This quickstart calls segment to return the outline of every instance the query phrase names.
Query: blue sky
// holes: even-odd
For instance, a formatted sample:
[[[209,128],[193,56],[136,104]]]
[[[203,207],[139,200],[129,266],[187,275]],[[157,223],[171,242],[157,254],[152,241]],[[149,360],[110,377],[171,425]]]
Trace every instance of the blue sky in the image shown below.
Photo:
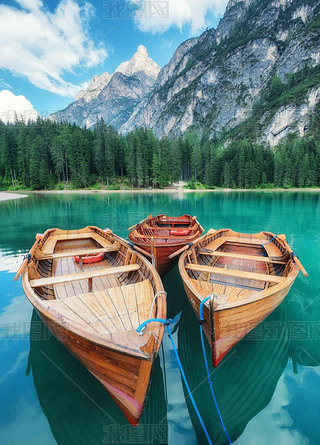
[[[216,27],[225,9],[227,0],[103,0],[99,1],[61,0],[19,0],[0,2],[0,91],[7,88],[16,95],[24,95],[43,116],[63,108],[73,101],[77,90],[97,74],[107,71],[111,74],[122,61],[130,59],[141,43],[146,47],[151,58],[157,62],[161,67],[166,64],[179,44],[190,37],[201,34],[206,28]]]

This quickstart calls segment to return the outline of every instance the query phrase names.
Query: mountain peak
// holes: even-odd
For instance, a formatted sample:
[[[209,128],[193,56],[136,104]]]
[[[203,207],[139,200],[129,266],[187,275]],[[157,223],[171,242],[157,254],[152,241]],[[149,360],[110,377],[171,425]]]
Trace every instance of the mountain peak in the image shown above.
[[[137,49],[137,50],[136,54],[137,53],[144,55],[146,57],[148,57],[148,53],[146,47],[143,45],[139,45]]]
[[[131,59],[120,64],[113,74],[111,75],[106,72],[100,75],[95,75],[86,86],[84,90],[79,91],[76,97],[76,101],[72,102],[67,108],[51,115],[51,119],[58,121],[65,120],[71,122],[75,122],[80,125],[93,126],[97,120],[102,117],[108,125],[113,125],[119,127],[125,123],[141,101],[150,91],[154,84],[160,70],[160,68],[149,56],[147,50],[144,45],[139,45]]]
[[[125,74],[126,76],[130,76],[140,71],[144,71],[147,75],[151,77],[155,80],[161,68],[149,57],[147,50],[143,45],[139,45],[136,51],[131,59],[120,64],[116,70],[118,72]]]
[[[124,62],[119,65],[115,72],[121,72],[128,77],[141,71],[143,71],[154,80],[157,78],[160,68],[149,56],[147,50],[144,45],[139,45],[136,51],[130,60]],[[110,81],[113,76],[106,72],[100,75],[95,75],[91,80],[86,89],[79,91],[76,97],[76,101],[82,99],[86,102],[90,102],[92,99],[97,97]]]

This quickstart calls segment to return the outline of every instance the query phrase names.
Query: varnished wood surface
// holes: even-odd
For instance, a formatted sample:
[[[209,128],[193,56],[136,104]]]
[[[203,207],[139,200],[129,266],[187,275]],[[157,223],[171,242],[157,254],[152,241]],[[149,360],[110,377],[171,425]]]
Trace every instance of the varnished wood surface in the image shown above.
[[[253,280],[257,280],[265,282],[280,283],[286,279],[285,277],[280,277],[275,275],[261,274],[253,272],[247,272],[240,270],[218,267],[205,266],[203,265],[187,263],[185,266],[186,269],[196,271],[203,272],[207,272],[211,274],[223,275],[228,276],[248,279]]]
[[[125,273],[136,271],[141,267],[137,264],[133,264],[129,265],[117,267],[86,271],[87,272],[79,272],[75,274],[68,274],[34,280],[31,280],[30,283],[31,287],[36,287],[47,286],[81,280],[83,280],[102,277],[103,276],[116,274],[121,273]]]
[[[130,249],[126,243],[116,239],[110,231],[106,232],[93,226],[78,230],[65,231],[58,229],[49,229],[44,235],[22,276],[23,287],[27,297],[37,310],[41,317],[56,336],[87,368],[104,386],[132,424],[136,424],[141,416],[149,385],[152,367],[160,345],[163,333],[163,325],[159,323],[149,324],[141,337],[136,332],[137,327],[150,317],[166,318],[166,301],[162,283],[157,273],[143,257]],[[107,250],[105,257],[101,262],[89,264],[80,264],[75,262],[73,254],[81,252],[93,252],[100,249]],[[158,296],[151,312],[154,295],[159,292]]]
[[[260,257],[256,255],[249,255],[232,253],[228,252],[224,252],[216,250],[212,251],[208,251],[208,250],[204,251],[198,250],[197,253],[199,254],[219,257],[225,257],[241,259],[246,260],[258,261],[267,263],[282,264],[286,264],[286,262],[282,261],[273,260],[268,257]]]
[[[204,317],[206,321],[203,327],[212,351],[212,362],[216,366],[231,348],[243,337],[262,321],[278,306],[288,293],[298,273],[298,269],[285,245],[273,233],[263,232],[256,234],[241,234],[228,229],[222,229],[209,236],[181,255],[179,262],[179,269],[187,295],[196,314],[199,318],[200,302],[208,296],[213,295],[204,305]]]
[[[189,215],[184,215],[180,217],[171,217],[164,215],[158,215],[153,217],[150,214],[147,219],[138,224],[130,231],[129,236],[130,241],[145,251],[154,255],[153,263],[160,276],[163,277],[177,262],[177,258],[170,259],[168,256],[177,251],[187,244],[192,242],[199,238],[203,230],[196,218]],[[188,235],[172,235],[171,230],[189,230]]]
[[[44,260],[62,258],[66,258],[74,256],[96,255],[96,254],[100,253],[104,253],[116,251],[120,249],[120,243],[114,243],[115,245],[102,248],[95,248],[90,250],[89,248],[78,250],[74,250],[70,252],[61,253],[49,254],[37,254],[36,257],[37,260]]]
[[[97,291],[82,294],[72,297],[57,299],[49,301],[47,307],[56,310],[61,314],[83,325],[84,329],[98,332],[103,334],[114,333],[120,333],[126,331],[136,330],[141,323],[149,317],[150,306],[153,298],[153,289],[149,279],[144,281],[120,287],[111,288],[101,291]]]

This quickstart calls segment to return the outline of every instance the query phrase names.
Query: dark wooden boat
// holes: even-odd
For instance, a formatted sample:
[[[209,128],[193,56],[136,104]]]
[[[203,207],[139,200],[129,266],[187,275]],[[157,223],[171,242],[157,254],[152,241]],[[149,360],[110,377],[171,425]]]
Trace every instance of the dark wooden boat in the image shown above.
[[[58,229],[49,229],[42,235],[37,235],[36,241],[19,270],[16,279],[22,271],[22,283],[25,294],[49,329],[90,372],[99,380],[119,406],[131,424],[137,424],[142,413],[148,390],[152,368],[160,346],[164,329],[161,323],[149,323],[141,337],[135,332],[140,323],[152,317],[166,318],[166,301],[162,283],[157,273],[146,259],[132,250],[128,245],[109,230],[104,231],[96,227],[89,226],[83,229],[66,231]],[[92,255],[104,253],[104,260],[85,264],[83,259],[87,254]],[[74,256],[79,256],[79,262],[74,261]]]
[[[287,243],[284,235],[275,236],[273,233],[265,232],[254,234],[237,233],[229,229],[223,229],[218,231],[211,230],[208,234],[181,255],[179,262],[179,269],[187,295],[196,314],[199,319],[200,302],[207,297],[212,296],[204,305],[203,317],[205,321],[203,325],[204,331],[212,351],[212,362],[215,367],[235,344],[270,314],[285,298],[298,274],[300,268],[305,275],[308,275]]]
[[[154,266],[162,278],[177,262],[177,258],[170,258],[169,256],[188,244],[198,239],[203,231],[202,227],[199,223],[196,218],[189,215],[185,215],[178,217],[171,217],[164,215],[158,215],[153,217],[150,215],[144,220],[127,230],[132,229],[129,234],[130,241],[136,246],[144,251],[147,257],[151,258]]]

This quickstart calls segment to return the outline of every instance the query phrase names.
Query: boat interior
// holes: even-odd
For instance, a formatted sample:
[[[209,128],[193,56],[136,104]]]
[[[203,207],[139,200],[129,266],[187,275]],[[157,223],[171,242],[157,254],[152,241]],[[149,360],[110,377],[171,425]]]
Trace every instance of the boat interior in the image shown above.
[[[231,303],[248,299],[267,288],[282,282],[291,269],[292,261],[290,256],[280,241],[271,234],[267,233],[249,235],[237,233],[230,230],[217,232],[212,236],[199,244],[196,248],[190,249],[184,259],[184,267],[192,283],[200,295],[204,298],[212,293],[217,295],[220,303]]]
[[[153,236],[155,243],[165,242],[170,243],[179,240],[191,239],[198,236],[202,233],[202,229],[195,217],[191,217],[190,215],[184,215],[180,217],[169,217],[165,215],[159,215],[155,217],[151,217],[136,227],[131,233],[129,237],[140,242],[148,242]]]
[[[171,217],[164,215],[159,215],[147,221],[145,223],[151,227],[168,228],[188,228],[197,223],[192,217],[188,215],[184,215],[180,217]]]
[[[34,261],[35,267],[29,267],[30,285],[39,298],[46,300],[47,307],[76,322],[88,330],[104,334],[128,331],[135,329],[144,321],[149,318],[151,308],[155,292],[155,286],[152,273],[145,263],[141,261],[133,251],[115,239],[95,232],[79,233],[71,233],[48,234],[41,247],[34,252]],[[86,255],[103,253],[103,258],[100,262],[86,263]],[[152,309],[155,315],[156,307]],[[75,256],[79,257],[77,263]]]

